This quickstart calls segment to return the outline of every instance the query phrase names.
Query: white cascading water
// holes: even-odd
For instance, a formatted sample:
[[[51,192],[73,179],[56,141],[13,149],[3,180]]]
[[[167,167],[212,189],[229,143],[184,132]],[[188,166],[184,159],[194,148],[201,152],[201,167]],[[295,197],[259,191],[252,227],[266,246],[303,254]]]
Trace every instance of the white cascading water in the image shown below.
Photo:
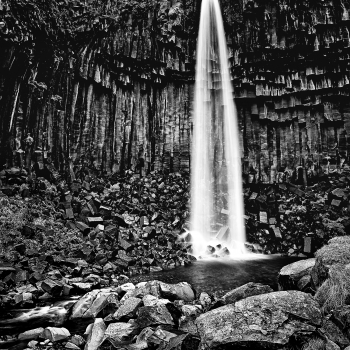
[[[191,225],[190,229],[194,254],[205,256],[208,245],[220,245],[229,249],[231,258],[244,253],[245,231],[242,186],[241,157],[239,138],[237,115],[234,103],[233,92],[228,64],[228,58],[226,42],[220,7],[218,0],[203,0],[201,7],[200,25],[197,46],[196,74],[193,123],[193,133],[191,175]],[[220,213],[222,208],[229,211],[227,217],[222,223],[225,214]],[[225,226],[229,227],[225,234]],[[221,241],[214,237],[221,238]]]

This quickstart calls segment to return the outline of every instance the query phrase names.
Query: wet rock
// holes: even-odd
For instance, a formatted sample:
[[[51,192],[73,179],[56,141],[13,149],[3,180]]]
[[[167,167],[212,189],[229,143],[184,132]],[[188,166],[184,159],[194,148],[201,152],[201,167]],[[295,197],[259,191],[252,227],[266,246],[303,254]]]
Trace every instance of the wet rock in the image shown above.
[[[298,281],[306,275],[310,275],[311,271],[315,264],[316,260],[315,258],[301,260],[285,266],[281,269],[278,276],[278,280],[279,290],[284,290],[297,289]]]
[[[148,337],[147,342],[149,344],[153,347],[155,347],[161,344],[167,344],[172,338],[176,337],[176,334],[173,333],[162,329],[161,328],[157,328],[155,332],[154,332]]]
[[[167,299],[160,299],[152,295],[148,294],[149,295],[145,295],[142,299],[144,306],[152,306],[161,305],[165,305],[171,302]]]
[[[207,309],[211,304],[212,302],[211,298],[208,293],[204,292],[202,292],[199,297],[199,302],[203,307],[203,308]]]
[[[40,328],[33,329],[19,334],[18,339],[23,340],[29,340],[36,339],[44,332],[44,328],[40,327]]]
[[[171,300],[179,299],[183,300],[187,302],[193,301],[195,299],[195,295],[191,285],[186,282],[181,282],[177,284],[172,284],[160,283],[160,291],[162,296]]]
[[[61,293],[63,289],[63,285],[51,279],[45,279],[41,284],[41,288],[46,292],[53,296],[59,296]]]
[[[108,290],[95,290],[90,292],[86,294],[75,303],[72,310],[71,319],[88,318],[96,317],[104,308],[107,308],[110,303],[110,300],[114,297],[118,300],[118,294],[107,289]]]
[[[93,284],[91,283],[72,283],[72,286],[76,289],[78,293],[85,293],[91,291],[93,287]]]
[[[318,304],[311,296],[305,293],[297,291],[281,291],[249,297],[232,304],[226,305],[201,315],[197,318],[196,323],[200,337],[202,349],[211,348],[229,349],[236,345],[238,346],[243,343],[252,348],[265,347],[269,348],[286,345],[292,336],[316,332],[316,327],[321,324],[321,312]]]
[[[122,285],[117,288],[117,292],[122,295],[128,292],[128,291],[132,291],[135,290],[136,287],[135,286],[133,283],[126,283]]]
[[[182,315],[179,320],[179,330],[196,335],[198,334],[197,328],[195,322],[196,318],[202,313],[202,309],[201,305],[184,305],[181,307],[181,311]]]
[[[92,304],[99,292],[100,291],[96,290],[93,291],[86,294],[82,297],[74,304],[70,318],[71,319],[84,318],[88,318],[92,316],[92,314],[87,312],[90,308]]]
[[[113,317],[115,320],[119,320],[125,318],[129,319],[135,316],[138,309],[142,302],[142,299],[137,298],[133,297],[129,297],[131,298],[126,299],[123,303],[114,314]]]
[[[79,335],[74,335],[70,340],[71,343],[75,344],[75,345],[80,347],[81,346],[85,344],[85,341],[83,337]]]
[[[67,342],[67,345],[66,343],[65,348],[75,350],[80,350],[80,347],[75,344],[71,342]]]
[[[93,324],[87,329],[88,335],[84,350],[97,350],[102,343],[103,341],[106,329],[106,326],[102,318],[96,318]]]
[[[145,306],[139,308],[138,319],[137,317],[136,323],[140,328],[144,328],[150,326],[159,325],[163,325],[174,326],[174,321],[166,306],[160,305],[154,306]]]
[[[118,347],[124,344],[125,344],[126,341],[131,340],[131,337],[137,333],[137,328],[134,324],[128,323],[117,322],[117,323],[110,323],[105,333],[104,339],[110,341],[114,347]]]
[[[156,298],[160,298],[160,283],[162,282],[155,280],[151,281],[150,281],[140,287],[139,287],[132,291],[131,296],[142,298],[146,295],[152,295],[156,297]]]
[[[272,288],[270,286],[261,284],[259,283],[250,282],[237,288],[227,293],[221,298],[225,305],[226,304],[232,304],[242,299],[244,299],[251,296],[273,292]]]
[[[63,328],[53,327],[46,327],[42,335],[43,339],[47,339],[53,342],[64,340],[70,337],[70,333],[66,328],[62,327]]]

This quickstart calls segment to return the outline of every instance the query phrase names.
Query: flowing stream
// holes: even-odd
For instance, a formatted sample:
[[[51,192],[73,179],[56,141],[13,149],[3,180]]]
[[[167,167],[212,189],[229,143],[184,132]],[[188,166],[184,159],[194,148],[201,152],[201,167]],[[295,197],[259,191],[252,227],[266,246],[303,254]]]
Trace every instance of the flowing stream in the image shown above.
[[[226,42],[222,17],[218,0],[203,0],[201,7],[200,24],[197,45],[196,78],[195,85],[191,174],[191,224],[190,231],[195,255],[206,255],[207,245],[220,245],[228,248],[232,257],[244,252],[245,232],[243,214],[244,214],[242,186],[241,156],[236,108],[235,108],[229,68]]]

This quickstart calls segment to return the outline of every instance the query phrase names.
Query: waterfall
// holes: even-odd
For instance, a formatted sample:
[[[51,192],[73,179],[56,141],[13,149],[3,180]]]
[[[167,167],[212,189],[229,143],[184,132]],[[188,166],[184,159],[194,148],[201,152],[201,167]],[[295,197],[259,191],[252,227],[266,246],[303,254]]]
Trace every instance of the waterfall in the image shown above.
[[[223,247],[227,247],[230,252],[231,256],[244,252],[245,235],[242,184],[241,159],[238,124],[228,63],[228,55],[222,17],[218,0],[203,0],[201,7],[200,24],[197,45],[196,75],[193,120],[193,132],[191,174],[191,225],[190,229],[194,254],[199,255],[205,254],[208,245],[219,244]]]

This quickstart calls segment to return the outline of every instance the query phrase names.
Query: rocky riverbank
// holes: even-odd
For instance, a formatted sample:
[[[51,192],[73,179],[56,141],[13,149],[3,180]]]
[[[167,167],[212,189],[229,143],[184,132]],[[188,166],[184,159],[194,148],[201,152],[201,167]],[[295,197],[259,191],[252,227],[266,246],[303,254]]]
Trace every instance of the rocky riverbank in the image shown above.
[[[135,284],[129,282],[88,292],[68,308],[61,326],[31,329],[11,339],[20,341],[24,349],[83,349],[87,350],[108,349],[168,349],[251,349],[316,350],[327,349],[331,350],[350,349],[350,310],[348,304],[350,289],[334,288],[334,270],[342,271],[344,283],[350,281],[347,273],[350,255],[338,255],[345,250],[350,251],[350,237],[346,236],[331,241],[316,253],[316,257],[299,261],[284,267],[278,277],[280,291],[274,291],[267,285],[252,282],[231,290],[219,299],[205,292],[197,293],[189,283],[168,284],[157,280]],[[72,333],[69,326],[73,323],[87,325],[82,332]]]

